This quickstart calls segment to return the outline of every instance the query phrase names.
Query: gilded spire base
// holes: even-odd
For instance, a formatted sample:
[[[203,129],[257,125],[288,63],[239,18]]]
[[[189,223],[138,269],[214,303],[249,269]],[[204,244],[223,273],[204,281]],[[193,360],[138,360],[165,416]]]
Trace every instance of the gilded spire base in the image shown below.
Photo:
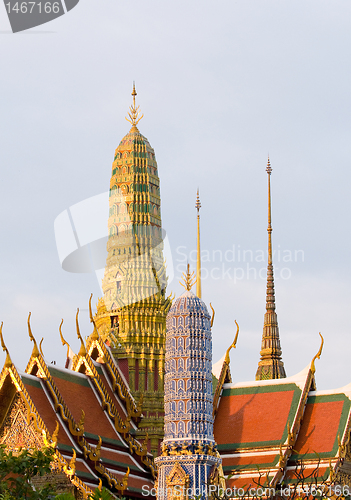
[[[260,361],[259,364],[255,379],[258,380],[264,380],[279,379],[286,378],[286,373],[282,361],[273,362],[272,363],[270,359],[266,365],[264,361]]]

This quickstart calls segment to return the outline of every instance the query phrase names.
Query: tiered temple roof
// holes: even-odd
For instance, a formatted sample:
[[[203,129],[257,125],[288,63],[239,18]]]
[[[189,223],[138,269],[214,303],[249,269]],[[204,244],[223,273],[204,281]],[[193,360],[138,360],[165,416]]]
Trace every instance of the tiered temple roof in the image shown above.
[[[111,490],[116,496],[122,494],[128,497],[142,497],[142,486],[152,487],[155,473],[153,458],[149,452],[147,439],[142,443],[135,439],[134,435],[142,418],[141,409],[134,400],[120,370],[108,348],[98,336],[96,330],[84,347],[83,343],[79,354],[74,357],[71,369],[60,368],[46,363],[35,342],[33,351],[24,374],[18,371],[8,355],[0,377],[0,394],[1,398],[0,415],[1,429],[0,442],[6,442],[7,446],[14,449],[20,446],[32,446],[39,447],[47,443],[55,447],[57,467],[66,474],[68,480],[85,494],[91,493],[100,482]]]
[[[310,365],[296,375],[290,378],[239,383],[226,383],[219,381],[215,391],[219,395],[214,410],[216,414],[214,429],[214,434],[222,460],[223,469],[229,487],[244,488],[262,486],[276,487],[280,484],[296,483],[303,480],[304,483],[330,481],[351,485],[350,437],[351,395],[351,384],[339,390],[331,391],[315,391],[315,357]],[[223,362],[222,378],[226,367]]]

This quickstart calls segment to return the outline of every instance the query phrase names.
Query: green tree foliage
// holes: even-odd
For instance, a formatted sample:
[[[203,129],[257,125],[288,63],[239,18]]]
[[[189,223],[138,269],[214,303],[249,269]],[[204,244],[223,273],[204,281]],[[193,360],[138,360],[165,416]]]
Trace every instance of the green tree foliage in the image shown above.
[[[107,489],[103,487],[102,489],[96,488],[94,494],[89,497],[89,500],[113,500],[114,498],[111,494]],[[72,494],[64,493],[62,494],[56,495],[55,500],[74,500],[74,496]],[[125,500],[124,496],[119,500]]]
[[[51,473],[51,463],[54,457],[54,449],[49,447],[44,448],[40,450],[34,449],[20,449],[17,453],[7,452],[5,445],[0,445],[0,500],[46,500],[50,499],[61,500],[75,500],[75,497],[69,493],[63,493],[55,496],[54,487],[50,484],[43,485],[42,487],[34,489],[32,485],[32,478],[38,475],[42,476]],[[96,488],[95,492],[89,498],[89,500],[112,500],[114,498],[106,488]],[[121,500],[125,500],[122,496]]]
[[[53,458],[54,452],[53,448],[43,448],[42,450],[30,449],[20,449],[18,453],[14,454],[11,451],[7,452],[5,445],[0,445],[0,500],[46,500],[54,495],[54,491],[50,484],[45,485],[35,491],[31,484],[31,479],[35,476],[49,474],[51,471],[50,464]]]

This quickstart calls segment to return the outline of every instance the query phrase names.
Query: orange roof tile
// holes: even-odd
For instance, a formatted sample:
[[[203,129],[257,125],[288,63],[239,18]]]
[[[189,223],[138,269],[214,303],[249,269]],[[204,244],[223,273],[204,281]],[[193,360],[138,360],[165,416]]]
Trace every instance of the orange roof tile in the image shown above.
[[[298,454],[292,455],[291,459],[310,458],[315,458],[317,453],[321,457],[334,457],[338,450],[338,435],[342,439],[349,416],[351,401],[343,394],[332,394],[328,395],[312,395],[308,399],[301,427],[297,441],[294,447]]]
[[[262,386],[245,388],[225,389],[221,398],[217,415],[215,420],[214,431],[215,439],[221,449],[266,445],[276,445],[283,441],[283,435],[287,428],[288,421],[293,422],[300,398],[301,390],[293,384],[274,386]]]
[[[110,382],[107,376],[106,377],[106,372],[103,364],[99,366],[98,365],[97,369],[102,382],[103,383],[105,387],[107,392],[111,398],[122,419],[125,420],[126,416],[126,414],[119,399],[116,395],[116,394],[112,389],[110,385]],[[97,364],[96,362],[95,365]]]
[[[58,389],[62,397],[76,422],[80,421],[82,414],[82,410],[85,412],[84,427],[85,432],[96,435],[97,433],[103,437],[114,440],[118,440],[118,436],[102,408],[89,382],[89,377],[67,370],[60,370],[50,367],[49,370]]]
[[[38,412],[50,433],[52,435],[56,427],[56,423],[59,419],[47,398],[47,397],[40,383],[40,379],[34,381],[26,375],[21,375],[22,381]],[[72,443],[69,438],[63,426],[60,424],[58,436],[58,443],[73,447]]]

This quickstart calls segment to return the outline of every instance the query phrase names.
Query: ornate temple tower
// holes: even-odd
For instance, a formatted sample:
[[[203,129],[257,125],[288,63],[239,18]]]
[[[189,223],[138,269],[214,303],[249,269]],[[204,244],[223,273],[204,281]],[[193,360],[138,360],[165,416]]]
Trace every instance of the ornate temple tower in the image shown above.
[[[149,436],[151,444],[151,451],[156,454],[163,436],[163,386],[165,331],[166,316],[171,303],[165,296],[167,279],[163,255],[163,240],[160,207],[160,185],[155,154],[147,139],[139,132],[137,125],[142,117],[135,103],[136,91],[133,85],[133,104],[130,108],[128,120],[132,126],[129,132],[121,141],[115,152],[110,186],[107,255],[107,260],[102,287],[105,296],[99,300],[96,323],[101,338],[110,342],[112,350],[129,384],[132,394],[137,400],[143,397],[143,410],[144,417],[138,437]]]
[[[165,374],[165,436],[162,445],[162,455],[155,459],[158,470],[158,499],[167,500],[175,498],[182,500],[201,494],[203,499],[208,497],[206,486],[220,464],[221,460],[216,449],[213,434],[212,358],[212,349],[210,317],[204,302],[190,291],[193,281],[188,268],[185,293],[175,301],[168,314],[167,319]]]
[[[270,178],[272,170],[269,157],[266,170],[268,175],[268,255],[267,278],[266,301],[266,312],[264,318],[264,324],[261,348],[260,354],[261,356],[256,374],[256,380],[275,379],[286,377],[284,366],[281,356],[282,352],[280,344],[279,331],[277,317],[275,310],[275,302],[274,279],[272,256],[272,236],[271,213],[271,201]]]

